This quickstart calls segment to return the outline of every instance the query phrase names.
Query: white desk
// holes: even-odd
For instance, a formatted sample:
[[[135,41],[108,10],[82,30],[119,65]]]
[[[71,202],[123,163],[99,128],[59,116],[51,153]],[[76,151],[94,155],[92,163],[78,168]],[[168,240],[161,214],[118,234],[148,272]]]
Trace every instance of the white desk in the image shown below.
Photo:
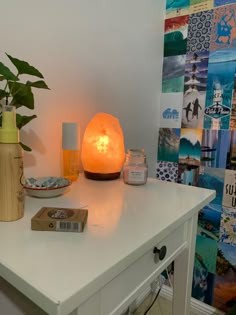
[[[70,191],[63,196],[51,199],[26,198],[25,217],[18,221],[5,223],[0,222],[0,275],[48,313],[54,315],[74,314],[83,315],[96,315],[121,314],[124,309],[147,288],[156,276],[175,259],[175,275],[173,309],[173,315],[189,315],[189,309],[198,211],[215,197],[214,191],[160,181],[153,179],[143,186],[131,186],[124,184],[122,180],[100,182],[84,179],[82,175],[79,180],[71,186]],[[43,206],[76,207],[87,204],[89,210],[88,223],[83,233],[50,232],[31,231],[30,224],[31,217]],[[155,264],[153,250],[155,246],[159,248],[164,245],[168,248],[165,259]]]

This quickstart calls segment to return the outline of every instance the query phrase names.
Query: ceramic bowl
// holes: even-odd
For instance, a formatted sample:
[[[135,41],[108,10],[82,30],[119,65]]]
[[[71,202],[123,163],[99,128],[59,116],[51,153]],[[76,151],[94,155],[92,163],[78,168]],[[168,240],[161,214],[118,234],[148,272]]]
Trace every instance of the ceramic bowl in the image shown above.
[[[30,177],[25,180],[25,184],[24,187],[28,195],[33,197],[44,198],[50,198],[58,196],[63,194],[71,184],[71,181],[65,178],[61,177],[40,177],[34,178]]]

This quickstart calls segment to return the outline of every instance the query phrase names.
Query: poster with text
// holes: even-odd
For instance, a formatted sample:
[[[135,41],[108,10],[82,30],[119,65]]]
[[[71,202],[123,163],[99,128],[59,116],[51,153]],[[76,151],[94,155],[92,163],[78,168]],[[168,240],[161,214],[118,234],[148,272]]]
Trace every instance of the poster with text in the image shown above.
[[[182,103],[183,101],[183,93],[165,93],[161,95],[160,110],[160,127],[163,128],[180,128],[181,126]]]
[[[222,129],[229,129],[230,121],[230,117],[232,101],[232,91],[224,90],[219,87],[218,89],[212,90],[207,90],[206,97],[205,109],[204,114],[204,122],[203,124],[204,128],[209,129],[213,129],[217,130]]]
[[[190,0],[190,14],[191,14],[203,11],[210,10],[212,9],[214,4],[213,1],[214,0]]]
[[[236,171],[232,170],[225,170],[224,188],[223,195],[223,206],[227,208],[232,208],[236,209]]]

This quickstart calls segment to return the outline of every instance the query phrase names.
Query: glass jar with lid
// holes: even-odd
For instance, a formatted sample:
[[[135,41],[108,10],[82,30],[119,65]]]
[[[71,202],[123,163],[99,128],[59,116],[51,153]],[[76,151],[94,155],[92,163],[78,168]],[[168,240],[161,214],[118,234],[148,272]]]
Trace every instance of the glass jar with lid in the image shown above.
[[[142,185],[146,183],[148,175],[148,166],[146,161],[146,157],[144,149],[128,149],[123,169],[123,179],[126,184],[135,185]]]

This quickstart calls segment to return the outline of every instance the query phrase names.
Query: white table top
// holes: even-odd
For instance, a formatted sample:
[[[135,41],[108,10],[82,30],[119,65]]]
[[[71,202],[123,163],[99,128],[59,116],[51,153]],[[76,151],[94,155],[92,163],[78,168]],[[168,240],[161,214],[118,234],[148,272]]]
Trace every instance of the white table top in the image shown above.
[[[156,241],[163,238],[214,198],[215,191],[166,182],[161,182],[155,179],[149,179],[146,185],[140,186],[125,185],[121,179],[112,181],[95,181],[84,179],[82,174],[78,181],[71,186],[69,191],[60,197],[48,199],[41,199],[26,197],[25,216],[20,220],[13,222],[0,222],[0,275],[21,291],[50,314],[56,314],[58,308],[60,314],[65,314],[71,312],[75,306],[86,299],[123,270],[132,262],[142,255],[152,246],[156,246]],[[78,208],[78,207],[88,205],[89,212],[87,225],[83,233],[35,231],[31,231],[31,217],[43,206]]]

